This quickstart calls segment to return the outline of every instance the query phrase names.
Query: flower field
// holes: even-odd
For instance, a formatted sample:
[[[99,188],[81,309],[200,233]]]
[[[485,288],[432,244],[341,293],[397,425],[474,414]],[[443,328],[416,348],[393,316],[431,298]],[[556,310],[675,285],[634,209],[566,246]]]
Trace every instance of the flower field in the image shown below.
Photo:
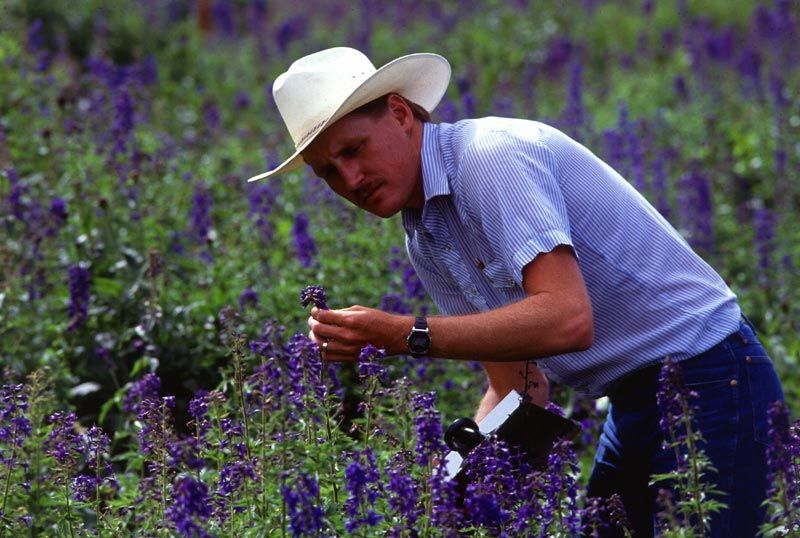
[[[0,357],[3,365],[0,402],[0,536],[591,536],[611,526],[625,534],[626,516],[617,501],[587,498],[584,488],[607,403],[554,384],[551,408],[582,424],[579,436],[557,442],[544,469],[532,467],[500,439],[488,438],[467,459],[469,483],[463,491],[443,473],[443,426],[474,412],[486,386],[479,363],[391,357],[368,345],[357,364],[324,364],[307,333],[308,305],[335,308],[360,304],[400,313],[436,312],[405,256],[400,217],[383,220],[349,207],[306,169],[254,184],[244,180],[281,162],[294,151],[271,97],[271,83],[295,58],[330,46],[345,45],[362,49],[379,66],[403,54],[425,51],[443,54],[453,66],[453,81],[433,120],[447,122],[484,115],[528,117],[552,124],[587,146],[624,175],[728,282],[767,348],[783,383],[787,406],[771,408],[766,536],[800,536],[800,238],[800,4],[793,0],[414,1],[118,0],[5,0],[0,9]],[[713,473],[702,455],[702,433],[691,429],[692,396],[680,380],[680,364],[664,363],[662,393],[666,440],[686,464],[664,479],[659,525],[664,536],[704,536],[708,518],[723,500],[713,495]]]

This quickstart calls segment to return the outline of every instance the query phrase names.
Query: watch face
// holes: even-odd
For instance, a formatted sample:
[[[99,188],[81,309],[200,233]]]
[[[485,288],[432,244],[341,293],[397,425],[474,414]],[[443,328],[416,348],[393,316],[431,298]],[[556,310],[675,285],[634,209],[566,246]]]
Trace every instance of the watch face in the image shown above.
[[[409,336],[408,341],[409,348],[412,352],[417,353],[425,353],[429,350],[431,341],[430,337],[427,333],[423,332],[417,332],[415,331]]]

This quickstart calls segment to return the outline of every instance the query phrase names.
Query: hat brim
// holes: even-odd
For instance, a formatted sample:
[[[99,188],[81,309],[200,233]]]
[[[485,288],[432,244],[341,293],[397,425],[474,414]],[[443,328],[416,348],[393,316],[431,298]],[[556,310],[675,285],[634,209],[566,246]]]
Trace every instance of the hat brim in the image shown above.
[[[271,177],[294,170],[305,164],[301,154],[325,129],[347,114],[381,96],[390,93],[396,93],[419,105],[430,112],[438,105],[445,93],[451,76],[451,68],[446,59],[436,54],[426,53],[415,53],[398,58],[384,65],[358,86],[338,107],[316,132],[297,147],[294,154],[274,169],[249,178],[248,182]]]

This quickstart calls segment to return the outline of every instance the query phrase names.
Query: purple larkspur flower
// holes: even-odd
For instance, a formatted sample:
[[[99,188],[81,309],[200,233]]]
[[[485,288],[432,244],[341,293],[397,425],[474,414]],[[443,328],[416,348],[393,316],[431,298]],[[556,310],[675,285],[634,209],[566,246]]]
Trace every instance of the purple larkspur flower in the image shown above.
[[[144,57],[139,66],[139,80],[143,86],[152,86],[158,83],[158,65],[153,55],[148,53]]]
[[[326,391],[325,386],[320,384],[321,372],[323,365],[317,345],[305,335],[297,333],[290,338],[286,347],[288,358],[286,365],[286,369],[290,390],[288,394],[290,402],[294,404],[297,409],[305,409],[310,400],[306,397],[310,395],[318,402],[322,402]]]
[[[308,28],[306,17],[300,14],[296,14],[286,19],[281,22],[275,32],[276,43],[280,52],[285,54],[292,42],[302,39],[307,34]]]
[[[413,310],[405,301],[403,297],[399,294],[393,293],[388,293],[383,296],[381,300],[380,310],[391,313],[404,315],[411,314]]]
[[[470,81],[465,77],[459,77],[456,82],[456,85],[460,96],[461,112],[462,117],[471,118],[476,115],[476,104],[475,97],[471,89]]]
[[[164,514],[172,523],[180,535],[188,537],[196,537],[200,538],[212,536],[205,529],[203,525],[212,514],[212,507],[209,497],[208,488],[205,483],[191,476],[185,475],[177,479],[172,488],[172,501]]]
[[[657,402],[661,415],[659,425],[665,437],[665,444],[682,441],[685,435],[684,417],[687,413],[691,413],[689,402],[690,398],[694,398],[698,395],[687,388],[684,382],[681,368],[679,364],[668,356],[664,361],[659,374],[659,389],[657,393]]]
[[[72,479],[72,494],[75,500],[82,502],[93,502],[97,495],[98,479],[94,476],[82,474]]]
[[[380,475],[376,464],[374,452],[368,448],[362,451],[356,452],[350,455],[350,460],[345,469],[346,489],[349,495],[344,504],[346,519],[345,528],[348,533],[352,533],[363,527],[375,527],[384,518],[375,512],[374,506],[380,495]]]
[[[400,526],[398,530],[414,528],[416,522],[422,514],[422,507],[420,503],[420,496],[419,485],[412,475],[411,468],[412,457],[409,451],[402,451],[394,454],[386,468],[386,472],[389,480],[387,485],[388,501],[389,506],[400,521]]]
[[[564,113],[564,122],[571,137],[579,141],[583,138],[583,133],[586,122],[586,114],[583,102],[583,65],[579,60],[575,60],[570,69],[570,74],[567,93],[568,97],[567,104]]]
[[[218,105],[211,99],[206,99],[203,104],[202,108],[204,124],[209,131],[213,133],[218,130],[221,124],[221,115]]]
[[[77,418],[75,414],[71,412],[67,413],[55,412],[48,418],[48,422],[53,426],[44,443],[45,451],[48,455],[53,457],[61,469],[68,472],[76,467],[83,453],[85,448],[80,436],[75,432],[75,425]]]
[[[245,458],[247,454],[247,450],[244,433],[244,427],[242,423],[230,418],[225,418],[220,421],[220,428],[223,435],[220,439],[220,448],[224,449],[230,447],[239,458]]]
[[[666,163],[669,158],[667,152],[661,152],[652,163],[652,184],[655,207],[664,218],[669,220],[672,211],[669,196],[668,177],[666,171]]]
[[[67,221],[68,215],[67,203],[64,199],[56,197],[51,200],[49,207],[49,213],[53,218],[55,222],[55,231],[59,228]]]
[[[24,441],[32,432],[31,422],[26,415],[29,405],[23,385],[18,384],[12,385],[3,385],[0,391],[0,442],[15,447],[21,447]]]
[[[84,325],[88,318],[88,311],[90,299],[90,276],[88,268],[84,264],[72,265],[68,270],[68,283],[70,298],[68,306],[68,314],[70,321],[67,331],[72,331]]]
[[[215,516],[222,522],[226,521],[229,516],[231,504],[239,491],[247,480],[258,482],[258,477],[256,470],[255,461],[240,460],[226,463],[220,471],[218,482],[215,494]]]
[[[766,452],[767,470],[768,497],[775,500],[777,508],[771,516],[771,521],[785,523],[787,530],[800,531],[800,460],[800,421],[793,426],[790,423],[789,409],[782,401],[776,401],[771,404],[767,411],[768,425],[768,443]]]
[[[683,210],[682,219],[689,243],[693,246],[707,252],[713,251],[714,245],[714,219],[710,180],[707,176],[699,171],[696,164],[695,169],[681,178],[678,185],[680,202],[679,207]]]
[[[216,28],[225,36],[232,36],[236,33],[235,12],[234,6],[230,0],[215,0],[212,5],[211,10],[213,25]]]
[[[598,538],[603,535],[606,529],[615,529],[620,530],[629,528],[629,524],[622,500],[616,493],[607,498],[591,497],[585,499],[584,506],[580,511],[581,523],[581,535],[590,538]]]
[[[137,408],[137,418],[141,425],[139,433],[139,445],[142,452],[153,458],[156,466],[160,465],[159,457],[166,452],[167,443],[172,439],[172,411],[175,406],[175,396],[166,396],[161,398],[145,399],[140,402]]]
[[[234,102],[234,108],[239,111],[247,110],[251,105],[251,100],[249,94],[245,91],[241,90],[235,95]]]
[[[123,411],[136,414],[138,406],[142,401],[150,399],[157,399],[161,384],[160,378],[155,373],[148,373],[137,381],[132,383],[123,401]]]
[[[103,461],[109,454],[110,444],[110,440],[108,436],[100,427],[94,425],[86,431],[84,442],[87,453],[87,467],[99,474],[107,474],[111,472],[111,465]]]
[[[127,87],[123,86],[116,90],[113,96],[114,115],[114,119],[111,130],[113,136],[114,142],[112,153],[117,154],[126,152],[136,124],[135,119],[135,103],[133,97]]]
[[[174,469],[180,469],[180,465],[185,465],[189,470],[198,471],[202,470],[205,464],[205,459],[200,456],[197,437],[188,436],[168,441],[166,446],[168,457],[168,466]]]
[[[435,408],[436,398],[436,392],[426,392],[412,395],[412,409],[414,413],[414,427],[416,439],[415,460],[419,465],[428,465],[434,458],[443,455],[445,446],[443,442],[442,429],[439,413]]]
[[[405,268],[403,275],[403,283],[406,295],[409,299],[416,300],[424,300],[426,297],[425,289],[415,270],[410,265]]]
[[[317,253],[317,247],[315,242],[309,231],[309,221],[308,216],[304,213],[300,212],[295,217],[292,229],[292,234],[298,260],[302,266],[308,268],[312,266],[314,259]]]
[[[464,502],[465,511],[472,523],[498,533],[501,527],[511,522],[517,504],[526,502],[531,497],[526,479],[531,471],[530,467],[522,458],[519,452],[511,448],[504,440],[492,435],[473,449],[466,458],[465,466],[468,483],[465,493]]]
[[[465,516],[459,505],[459,498],[456,481],[449,478],[443,458],[434,470],[429,480],[431,495],[431,524],[446,536],[458,536]]]
[[[309,285],[302,290],[300,296],[302,306],[307,307],[310,303],[322,310],[328,310],[327,299],[327,293],[323,287],[316,285]]]
[[[763,272],[771,267],[770,259],[775,249],[774,241],[775,231],[775,224],[776,218],[773,212],[765,208],[758,208],[753,211],[752,217],[755,231],[754,238],[759,263],[759,267]]]
[[[204,245],[209,241],[210,234],[212,227],[211,213],[212,199],[210,191],[208,187],[201,182],[195,185],[192,200],[192,206],[190,214],[191,226],[191,233],[197,244]]]
[[[252,287],[248,287],[243,290],[239,296],[238,301],[240,310],[243,311],[248,308],[257,308],[259,303],[259,299],[258,294]]]
[[[277,357],[283,355],[282,335],[285,330],[285,328],[274,320],[267,320],[262,327],[261,335],[256,339],[249,341],[249,349],[255,354],[262,357]]]
[[[250,187],[248,194],[248,217],[254,220],[255,224],[259,231],[260,237],[265,243],[271,242],[274,232],[274,224],[269,218],[274,204],[280,191],[280,182],[262,182]]]
[[[376,379],[383,384],[387,381],[388,371],[386,365],[382,363],[386,356],[385,350],[377,348],[370,343],[361,350],[358,361],[358,371],[359,379],[363,382],[372,378]]]
[[[317,481],[308,474],[302,472],[293,477],[287,472],[282,479],[281,493],[286,504],[289,521],[289,528],[293,537],[297,538],[305,536],[318,536],[324,528],[324,510],[320,502],[320,490]]]
[[[542,488],[545,501],[542,511],[543,534],[554,522],[555,513],[561,513],[561,523],[568,531],[569,536],[579,536],[580,528],[579,514],[577,506],[578,485],[577,478],[579,471],[578,462],[570,440],[563,439],[556,442],[548,456],[547,467],[547,477]]]

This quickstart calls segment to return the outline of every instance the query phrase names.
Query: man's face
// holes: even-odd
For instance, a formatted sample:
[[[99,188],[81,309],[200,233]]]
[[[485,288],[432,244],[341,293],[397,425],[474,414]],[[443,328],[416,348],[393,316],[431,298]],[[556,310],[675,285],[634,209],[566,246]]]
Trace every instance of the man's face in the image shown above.
[[[334,191],[360,208],[381,217],[388,218],[404,208],[416,207],[421,208],[424,201],[421,173],[420,154],[421,124],[415,121],[411,112],[405,103],[398,104],[397,100],[390,96],[387,111],[379,117],[349,114],[337,121],[320,134],[302,154],[304,159],[312,168],[317,176],[325,180]]]

